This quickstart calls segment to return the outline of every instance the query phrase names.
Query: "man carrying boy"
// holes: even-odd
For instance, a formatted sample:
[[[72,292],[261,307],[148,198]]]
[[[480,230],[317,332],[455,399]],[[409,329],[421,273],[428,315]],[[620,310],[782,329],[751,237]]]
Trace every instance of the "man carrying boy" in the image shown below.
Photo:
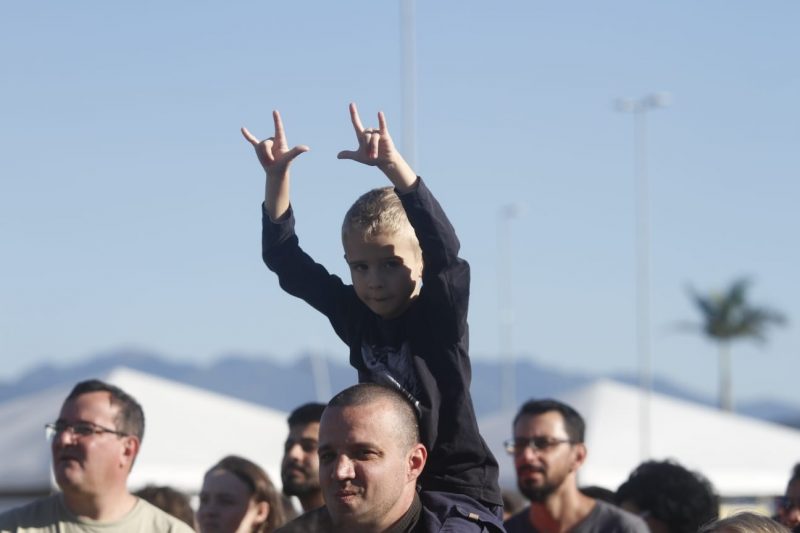
[[[356,151],[342,151],[338,157],[378,167],[395,187],[372,190],[358,199],[345,216],[341,235],[353,285],[347,285],[299,249],[289,197],[289,165],[294,158],[309,149],[305,146],[288,147],[280,116],[274,111],[275,136],[261,142],[243,128],[243,135],[252,144],[267,175],[262,237],[263,257],[268,267],[278,275],[281,288],[302,299],[327,316],[338,335],[350,348],[350,362],[358,371],[359,381],[390,384],[403,392],[420,413],[423,442],[430,454],[420,480],[423,491],[441,500],[443,512],[465,512],[465,517],[476,525],[475,531],[491,523],[499,527],[502,500],[497,481],[498,465],[479,433],[469,390],[471,371],[468,355],[467,313],[469,290],[469,265],[458,256],[459,242],[444,212],[429,190],[394,147],[383,112],[378,114],[379,129],[364,129],[354,103],[349,110],[359,145]]]

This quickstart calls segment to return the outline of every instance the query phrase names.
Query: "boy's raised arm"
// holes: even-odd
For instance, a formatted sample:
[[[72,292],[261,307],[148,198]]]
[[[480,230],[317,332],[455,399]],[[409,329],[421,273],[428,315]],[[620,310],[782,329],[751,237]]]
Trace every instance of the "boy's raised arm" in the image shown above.
[[[266,210],[271,220],[275,221],[282,217],[290,206],[289,167],[294,158],[310,149],[307,145],[298,145],[289,149],[279,111],[273,110],[274,136],[260,141],[245,128],[240,129],[245,138],[254,148],[260,163],[266,172],[265,203]]]
[[[383,112],[378,113],[379,128],[363,128],[355,103],[351,103],[349,107],[352,122],[358,142],[358,149],[354,151],[346,150],[338,154],[338,159],[350,159],[365,164],[378,167],[387,177],[400,193],[407,192],[415,186],[417,179],[416,173],[411,168],[396,148],[389,133],[387,123]]]

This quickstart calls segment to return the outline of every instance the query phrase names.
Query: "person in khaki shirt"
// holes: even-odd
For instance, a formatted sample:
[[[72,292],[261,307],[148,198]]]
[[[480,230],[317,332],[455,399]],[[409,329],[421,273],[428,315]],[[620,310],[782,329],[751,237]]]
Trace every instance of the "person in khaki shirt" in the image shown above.
[[[141,445],[144,431],[144,413],[136,400],[116,386],[94,379],[78,383],[64,401],[58,419],[46,427],[51,444],[53,474],[61,491],[0,515],[0,533],[79,533],[101,531],[111,533],[184,533],[193,531],[189,526],[130,493],[127,487],[127,480]]]

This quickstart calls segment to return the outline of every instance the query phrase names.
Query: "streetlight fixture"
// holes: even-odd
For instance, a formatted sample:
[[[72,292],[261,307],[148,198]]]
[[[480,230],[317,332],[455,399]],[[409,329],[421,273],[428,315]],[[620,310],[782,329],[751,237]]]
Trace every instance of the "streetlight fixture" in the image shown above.
[[[662,92],[647,95],[639,99],[621,99],[616,102],[616,111],[634,114],[635,166],[636,237],[635,242],[636,264],[636,342],[639,365],[640,407],[640,454],[642,462],[650,457],[650,398],[652,390],[652,362],[650,332],[650,242],[649,215],[649,192],[646,161],[646,115],[648,111],[669,106],[671,99],[669,93]]]

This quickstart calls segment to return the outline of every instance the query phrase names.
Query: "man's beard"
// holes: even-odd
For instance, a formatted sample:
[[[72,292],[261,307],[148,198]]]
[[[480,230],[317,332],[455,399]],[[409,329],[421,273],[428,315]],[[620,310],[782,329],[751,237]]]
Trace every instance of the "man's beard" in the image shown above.
[[[293,478],[282,473],[282,477],[283,493],[288,496],[293,496],[302,497],[320,491],[320,485],[318,479],[313,476],[309,476],[305,470],[297,468],[299,470],[306,476],[304,480],[296,480]]]
[[[534,487],[528,486],[524,486],[518,483],[518,487],[520,491],[529,501],[537,503],[542,503],[559,487],[548,482],[543,485]]]
[[[536,468],[535,470],[541,473],[544,479],[542,485],[533,485],[529,483],[521,482],[518,475],[518,486],[519,490],[529,501],[537,503],[542,503],[562,485],[565,479],[565,475],[559,479],[551,479],[548,471],[542,468]]]

